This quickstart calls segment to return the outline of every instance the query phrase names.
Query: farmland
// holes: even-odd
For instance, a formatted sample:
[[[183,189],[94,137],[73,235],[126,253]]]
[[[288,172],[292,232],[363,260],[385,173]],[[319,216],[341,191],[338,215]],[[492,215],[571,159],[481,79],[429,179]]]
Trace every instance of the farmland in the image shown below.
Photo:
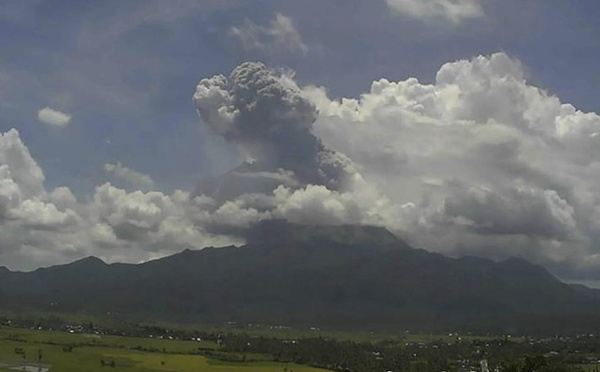
[[[480,370],[480,363],[485,359],[490,371],[509,372],[556,372],[597,371],[600,361],[600,338],[592,334],[584,334],[573,337],[557,336],[549,338],[517,337],[509,335],[483,336],[456,333],[436,334],[413,334],[407,331],[393,334],[323,330],[313,327],[306,329],[295,329],[290,327],[249,324],[243,326],[231,323],[219,325],[185,325],[152,323],[106,322],[90,319],[68,320],[53,315],[34,319],[0,317],[0,371],[19,370],[46,372],[69,371],[249,371],[309,372],[314,371],[373,372],[382,371],[405,372],[467,372]]]
[[[316,372],[320,369],[289,363],[277,363],[269,355],[226,353],[229,361],[213,359],[199,354],[216,350],[218,346],[215,342],[201,341],[189,341],[104,335],[12,328],[0,328],[0,371],[10,371],[9,367],[17,367],[20,371],[25,364],[33,371],[38,371],[38,363],[43,367],[50,368],[50,372],[101,371],[179,371],[183,372],[194,371],[202,372],[255,371],[275,371]],[[225,353],[219,354],[222,360]]]

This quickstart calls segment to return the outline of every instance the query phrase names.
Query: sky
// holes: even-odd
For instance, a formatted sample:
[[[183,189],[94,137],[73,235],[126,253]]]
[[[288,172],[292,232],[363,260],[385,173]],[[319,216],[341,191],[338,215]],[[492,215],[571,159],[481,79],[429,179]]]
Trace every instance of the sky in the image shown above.
[[[564,281],[600,284],[600,103],[597,92],[600,85],[600,4],[587,0],[334,0],[330,1],[158,0],[85,2],[74,0],[0,1],[0,264],[17,271],[64,263],[94,254],[108,262],[141,262],[191,248],[243,244],[242,231],[263,220],[278,218],[298,223],[382,225],[418,247],[456,257],[471,255],[499,260],[518,256],[544,266]]]

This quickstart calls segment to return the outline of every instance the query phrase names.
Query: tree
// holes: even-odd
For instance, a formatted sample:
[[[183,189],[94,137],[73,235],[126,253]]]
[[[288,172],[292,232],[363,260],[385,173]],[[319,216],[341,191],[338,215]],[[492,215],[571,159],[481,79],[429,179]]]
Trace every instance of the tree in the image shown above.
[[[544,357],[540,355],[535,355],[537,356],[526,356],[521,369],[521,372],[538,372],[548,365],[547,361]]]

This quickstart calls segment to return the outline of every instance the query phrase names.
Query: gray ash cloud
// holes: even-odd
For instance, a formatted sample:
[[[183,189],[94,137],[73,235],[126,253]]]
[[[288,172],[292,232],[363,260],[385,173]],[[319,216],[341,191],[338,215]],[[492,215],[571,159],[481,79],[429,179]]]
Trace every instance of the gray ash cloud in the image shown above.
[[[214,132],[235,145],[250,164],[246,164],[237,171],[232,173],[232,177],[241,172],[260,173],[268,172],[277,173],[284,172],[297,180],[298,184],[322,185],[335,190],[339,189],[344,180],[345,169],[349,161],[346,157],[325,147],[319,139],[311,131],[319,113],[313,103],[302,95],[299,89],[292,84],[286,84],[286,77],[268,68],[263,63],[247,62],[236,67],[228,78],[219,75],[200,81],[193,98],[201,118]],[[272,176],[265,184],[277,184]],[[237,181],[241,182],[249,177],[236,177]]]

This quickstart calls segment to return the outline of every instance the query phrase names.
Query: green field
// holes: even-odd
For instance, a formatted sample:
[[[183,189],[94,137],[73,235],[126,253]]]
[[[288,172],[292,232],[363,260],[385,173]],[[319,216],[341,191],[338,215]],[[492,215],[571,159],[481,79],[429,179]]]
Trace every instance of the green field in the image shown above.
[[[50,372],[111,371],[136,371],[227,372],[233,371],[262,372],[292,372],[314,372],[323,370],[300,365],[274,362],[269,355],[231,355],[240,359],[253,360],[246,362],[234,362],[215,360],[199,355],[192,355],[198,352],[198,348],[217,350],[216,343],[206,342],[168,340],[145,338],[91,335],[72,333],[11,328],[0,328],[0,371],[12,371],[2,366],[10,365],[15,366],[23,365],[25,354],[26,365],[37,365],[38,355],[42,355],[42,364],[50,366]],[[72,351],[65,351],[65,346],[74,346]],[[152,350],[152,352],[138,351],[138,349]]]

